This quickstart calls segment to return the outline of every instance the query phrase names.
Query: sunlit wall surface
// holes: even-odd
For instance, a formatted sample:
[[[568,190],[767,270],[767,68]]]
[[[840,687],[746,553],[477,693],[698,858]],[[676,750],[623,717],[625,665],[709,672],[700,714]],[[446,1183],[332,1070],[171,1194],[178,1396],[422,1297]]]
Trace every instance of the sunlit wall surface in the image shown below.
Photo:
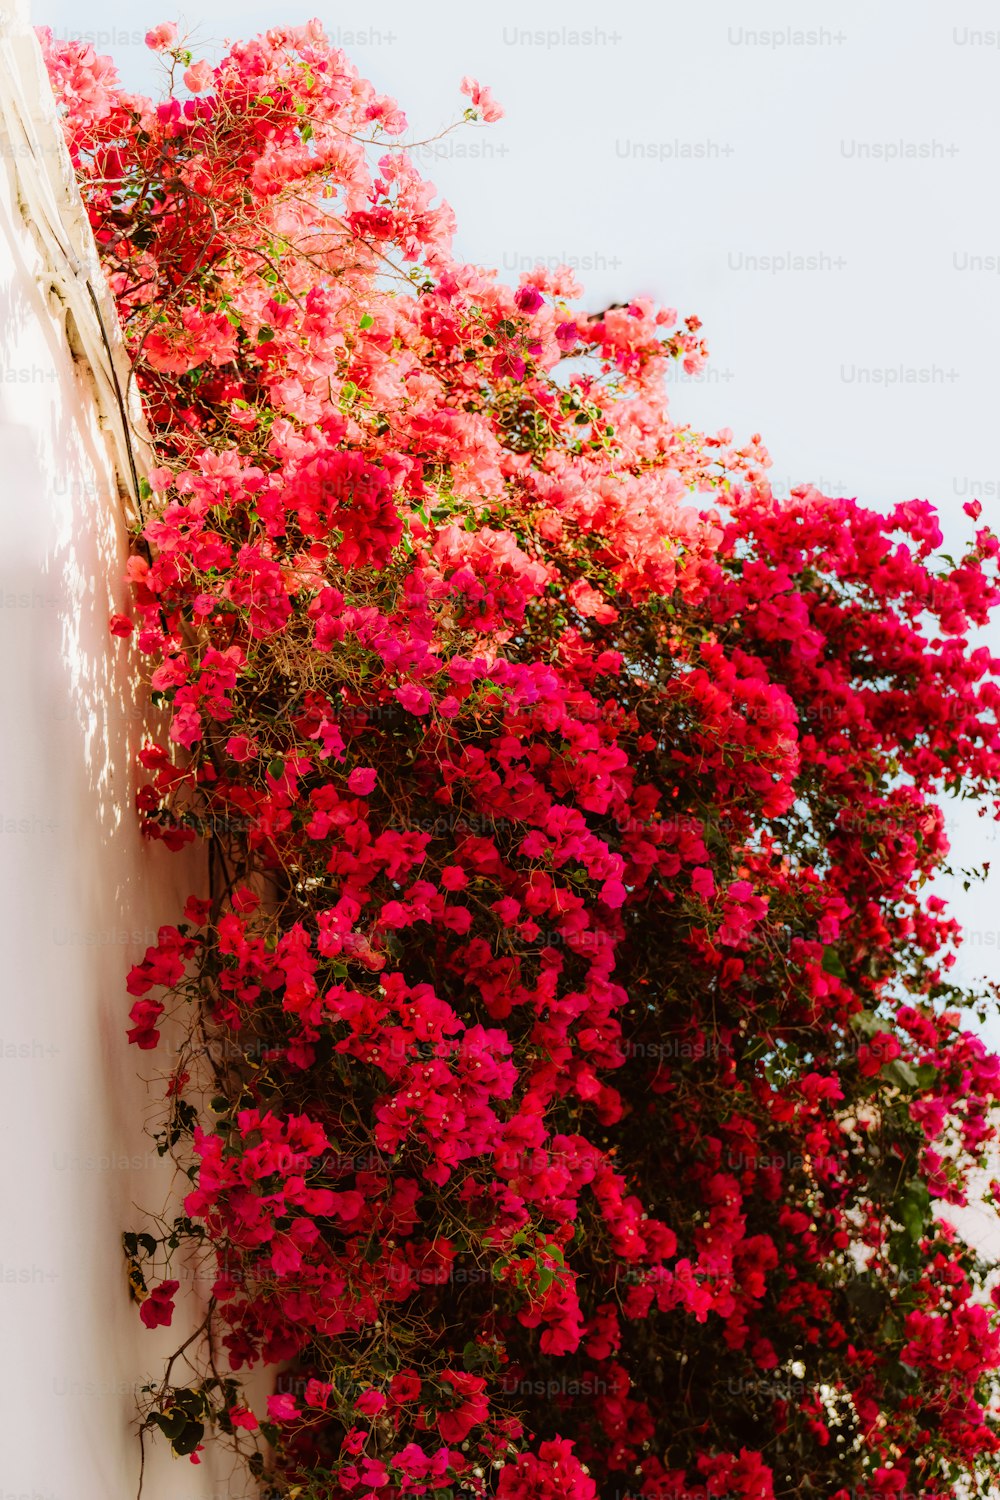
[[[133,1203],[159,1211],[169,1199],[170,1174],[141,1130],[147,1098],[124,1034],[129,1003],[122,976],[155,937],[156,924],[173,918],[193,873],[182,861],[143,844],[134,818],[135,752],[142,734],[142,708],[126,653],[108,634],[108,615],[124,603],[121,583],[126,541],[114,443],[101,425],[95,371],[71,352],[62,301],[48,289],[63,250],[49,226],[27,223],[19,205],[29,179],[58,184],[59,142],[44,79],[9,14],[0,45],[0,115],[6,124],[0,147],[0,671],[3,714],[0,753],[0,1306],[4,1354],[0,1374],[0,1495],[37,1500],[126,1500],[138,1491],[139,1450],[135,1427],[135,1394],[185,1332],[144,1329],[128,1299],[120,1236],[134,1218]],[[161,1446],[146,1457],[145,1500],[185,1500],[227,1494],[224,1475],[170,1460]],[[74,203],[68,195],[58,206],[62,235],[74,235]],[[192,1275],[185,1315],[192,1314],[205,1292]],[[97,343],[95,327],[70,329],[75,342]],[[15,123],[27,112],[27,141]]]

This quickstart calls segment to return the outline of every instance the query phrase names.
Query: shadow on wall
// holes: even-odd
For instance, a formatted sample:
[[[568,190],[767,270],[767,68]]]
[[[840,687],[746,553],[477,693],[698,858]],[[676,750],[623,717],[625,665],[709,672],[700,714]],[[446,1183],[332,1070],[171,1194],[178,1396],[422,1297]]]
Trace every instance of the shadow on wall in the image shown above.
[[[72,361],[59,315],[42,293],[36,250],[0,171],[0,664],[4,685],[5,732],[0,739],[0,875],[4,978],[0,1050],[0,1191],[5,1208],[0,1294],[8,1354],[0,1381],[4,1419],[4,1492],[50,1500],[104,1500],[135,1495],[139,1477],[135,1395],[197,1322],[210,1282],[188,1272],[189,1297],[170,1330],[147,1331],[128,1300],[120,1233],[166,1205],[174,1183],[141,1128],[162,1093],[136,1076],[169,1066],[167,1053],[138,1056],[125,1040],[128,1004],[123,978],[164,922],[177,921],[185,895],[204,888],[199,865],[143,841],[135,817],[136,751],[143,737],[143,703],[134,660],[108,633],[108,615],[126,604],[122,575],[127,547],[115,475],[86,370]],[[172,1461],[162,1444],[147,1444],[144,1500],[191,1500],[209,1495],[241,1500],[227,1470]]]

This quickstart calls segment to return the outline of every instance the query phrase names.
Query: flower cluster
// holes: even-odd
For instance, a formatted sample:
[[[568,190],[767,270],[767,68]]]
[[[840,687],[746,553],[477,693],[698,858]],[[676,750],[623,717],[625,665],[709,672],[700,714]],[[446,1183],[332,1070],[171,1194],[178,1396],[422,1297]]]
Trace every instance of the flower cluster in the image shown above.
[[[961,559],[937,559],[941,536],[931,507],[913,500],[884,516],[807,488],[776,500],[761,439],[703,434],[670,419],[664,374],[671,361],[701,368],[700,324],[643,299],[585,314],[571,272],[540,268],[512,288],[451,254],[452,216],[406,154],[405,119],[312,24],[235,44],[215,66],[192,59],[169,24],[149,33],[171,77],[160,104],[127,92],[88,46],[43,38],[72,153],[157,447],[128,571],[132,609],[111,624],[143,656],[168,728],[142,751],[141,825],[170,848],[206,845],[207,883],[129,975],[133,1043],[157,1056],[165,1025],[183,1040],[169,1061],[161,1145],[187,1169],[192,1188],[172,1229],[126,1236],[132,1286],[147,1325],[169,1323],[182,1251],[209,1258],[206,1371],[196,1386],[159,1386],[145,1419],[195,1459],[208,1426],[225,1433],[272,1490],[327,1500],[456,1496],[765,1500],[778,1494],[983,1493],[1000,1451],[992,1394],[1000,1332],[978,1260],[948,1221],[994,1135],[1000,1064],[960,1022],[964,998],[947,980],[959,933],[927,883],[948,856],[938,795],[991,796],[1000,766],[998,664],[969,638],[997,605],[997,538],[983,526]],[[251,1410],[236,1377],[262,1361],[276,1370],[267,1410]],[[490,90],[464,79],[470,123],[501,117]]]

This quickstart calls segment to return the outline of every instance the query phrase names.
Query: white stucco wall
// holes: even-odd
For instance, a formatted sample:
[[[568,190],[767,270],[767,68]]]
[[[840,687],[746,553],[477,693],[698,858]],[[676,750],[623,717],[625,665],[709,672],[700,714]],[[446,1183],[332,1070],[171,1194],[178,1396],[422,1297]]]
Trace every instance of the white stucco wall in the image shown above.
[[[134,817],[135,755],[144,723],[134,664],[108,633],[108,614],[125,605],[124,445],[106,394],[112,365],[85,293],[89,255],[37,49],[20,16],[0,12],[0,676],[3,686],[0,749],[0,1221],[0,1500],[133,1500],[140,1480],[134,1394],[190,1328],[197,1287],[172,1330],[147,1331],[127,1297],[120,1237],[124,1228],[144,1226],[135,1205],[159,1211],[169,1195],[169,1175],[141,1129],[156,1094],[136,1076],[146,1058],[127,1046],[125,974],[198,879],[182,858],[143,843]],[[143,1500],[190,1500],[243,1494],[206,1465],[172,1459],[163,1442],[148,1443]],[[77,307],[77,341],[91,350],[91,361],[72,356],[54,278]],[[28,193],[32,225],[18,202]]]

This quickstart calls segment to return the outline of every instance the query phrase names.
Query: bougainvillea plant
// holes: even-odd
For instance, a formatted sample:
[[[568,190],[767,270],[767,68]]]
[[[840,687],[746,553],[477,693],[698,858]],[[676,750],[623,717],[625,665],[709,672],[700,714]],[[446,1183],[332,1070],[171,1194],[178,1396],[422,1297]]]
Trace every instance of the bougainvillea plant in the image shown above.
[[[806,487],[775,498],[761,441],[698,433],[670,418],[665,370],[701,368],[699,322],[640,300],[585,314],[572,275],[540,269],[513,287],[451,255],[452,216],[406,155],[404,118],[311,23],[233,46],[216,66],[193,59],[170,24],[149,34],[170,75],[161,103],[130,94],[87,45],[42,40],[157,452],[129,565],[131,611],[111,622],[144,658],[170,730],[143,749],[139,812],[149,838],[207,849],[206,881],[130,973],[132,1043],[167,1060],[161,1143],[191,1179],[181,1216],[127,1232],[130,1279],[146,1325],[167,1324],[192,1263],[210,1278],[202,1329],[149,1392],[143,1423],[194,1459],[210,1431],[236,1447],[269,1494],[327,1500],[494,1494],[504,1500],[986,1494],[1000,1466],[995,1384],[1000,1334],[987,1271],[950,1222],[991,1153],[1000,1064],[959,1020],[971,998],[949,982],[959,931],[928,882],[947,862],[941,795],[993,799],[1000,765],[996,663],[971,637],[997,603],[997,538],[984,525],[954,561],[928,503],[907,500],[885,516]],[[471,125],[500,116],[489,90],[464,79]],[[271,1366],[271,1397],[253,1401],[240,1381]]]

